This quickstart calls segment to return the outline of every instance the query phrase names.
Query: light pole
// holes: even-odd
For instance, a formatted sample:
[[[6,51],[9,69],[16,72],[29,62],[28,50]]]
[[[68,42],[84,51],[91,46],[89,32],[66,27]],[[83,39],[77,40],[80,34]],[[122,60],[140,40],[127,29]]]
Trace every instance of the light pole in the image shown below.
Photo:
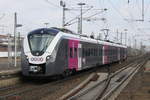
[[[66,5],[64,1],[60,1],[60,6],[64,7],[63,8],[63,13],[62,22],[62,26],[64,29],[65,25],[65,15]]]
[[[121,45],[122,43],[123,45],[122,41],[122,37],[123,33],[121,31],[120,36]]]
[[[17,13],[15,11],[14,16],[14,44],[15,48],[14,55],[15,56],[14,59],[14,65],[16,68],[17,64],[17,37],[16,39],[17,35],[17,32],[16,34],[17,27],[22,27],[22,25],[21,24],[17,24]]]
[[[116,40],[117,38],[117,42],[119,42],[118,39],[119,41],[118,37],[119,35],[118,28],[116,34],[117,32]]]
[[[45,24],[45,28],[48,28],[48,24],[50,23],[43,23]]]
[[[144,21],[144,0],[142,0],[142,21]]]
[[[78,3],[78,4],[80,7],[80,14],[81,12],[80,17],[80,34],[82,34],[82,14],[83,14],[82,10],[82,6],[86,4],[84,3]]]
[[[109,34],[107,33],[109,33],[109,29],[102,29],[102,31],[104,31],[105,38],[103,39],[106,40],[107,40],[107,38]],[[105,33],[105,31],[106,31],[106,32]]]
[[[141,3],[142,7],[141,6],[142,10],[142,19],[136,20],[137,21],[144,21],[144,14],[145,10],[143,9],[145,9],[144,5],[145,7],[144,2],[146,1],[142,0],[142,5]],[[128,0],[128,5],[130,2],[130,0]]]
[[[15,49],[14,54],[15,58],[14,56],[14,65],[16,68],[17,64],[17,60],[16,62],[17,57],[16,56],[17,56],[16,52],[17,54],[17,50],[16,43],[17,43],[16,38],[16,32],[17,20],[17,13],[15,11],[14,18],[14,43]]]
[[[6,35],[8,36],[8,66],[9,68],[12,62],[10,61],[12,61],[11,58],[10,51],[11,53],[11,34]]]
[[[127,45],[127,31],[129,30],[125,29],[124,28],[125,34],[125,45]]]

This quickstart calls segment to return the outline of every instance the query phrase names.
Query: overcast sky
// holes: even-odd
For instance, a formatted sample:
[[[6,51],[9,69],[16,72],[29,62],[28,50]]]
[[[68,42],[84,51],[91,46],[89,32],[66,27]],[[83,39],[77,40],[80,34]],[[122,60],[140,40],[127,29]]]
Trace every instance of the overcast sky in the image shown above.
[[[150,27],[149,29],[150,23],[149,24],[150,18],[150,0],[145,0],[145,22],[138,22],[133,20],[136,20],[141,19],[141,1],[143,0],[131,0],[128,4],[128,0],[64,0],[66,3],[66,7],[69,8],[76,8],[80,7],[76,3],[82,2],[86,3],[85,9],[86,8],[90,8],[88,7],[93,6],[93,9],[103,9],[107,7],[108,11],[101,13],[96,16],[92,17],[95,18],[102,18],[104,17],[108,20],[105,22],[100,20],[88,22],[87,21],[83,21],[83,33],[89,35],[93,32],[96,36],[98,33],[102,33],[100,30],[104,28],[109,28],[110,30],[109,39],[114,40],[115,40],[116,32],[118,28],[119,32],[124,32],[124,29],[128,29],[128,38],[131,38],[128,42],[132,41],[131,44],[134,44],[133,39],[133,37],[136,38],[141,41],[143,39],[147,41],[143,42],[148,45],[149,40],[149,33]],[[17,29],[20,31],[22,35],[25,34],[34,29],[45,27],[44,23],[49,23],[48,27],[61,27],[62,25],[62,7],[59,6],[59,0],[10,0],[0,0],[0,30],[0,34],[14,33],[13,32],[13,16],[14,12],[17,12],[18,16],[18,23],[23,25],[23,27]],[[69,10],[71,11],[66,11],[66,22],[74,18],[80,14],[81,13],[77,10]],[[100,11],[98,10],[92,10],[91,8],[91,10],[84,14],[83,17],[87,17],[96,13]],[[66,28],[68,28],[76,32],[77,32],[77,24],[74,24],[70,26]],[[1,26],[5,26],[3,29]]]

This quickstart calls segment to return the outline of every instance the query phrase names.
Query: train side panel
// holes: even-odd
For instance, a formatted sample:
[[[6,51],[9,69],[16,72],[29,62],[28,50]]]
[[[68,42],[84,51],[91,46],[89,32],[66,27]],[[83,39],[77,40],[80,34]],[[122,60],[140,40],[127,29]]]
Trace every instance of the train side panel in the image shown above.
[[[55,52],[57,52],[56,55],[57,53],[55,62],[54,64],[53,62],[53,67],[51,66],[52,64],[51,62],[48,62],[47,65],[48,66],[47,69],[47,73],[50,73],[54,75],[61,74],[68,68],[68,59],[67,61],[68,57],[68,40],[66,39],[62,39],[59,45],[58,46],[58,50]]]
[[[82,68],[84,69],[92,67],[98,65],[102,65],[103,61],[102,63],[102,52],[103,54],[102,49],[102,45],[92,44],[93,43],[90,44],[85,42],[81,42],[82,46],[82,54],[81,52],[82,56]]]

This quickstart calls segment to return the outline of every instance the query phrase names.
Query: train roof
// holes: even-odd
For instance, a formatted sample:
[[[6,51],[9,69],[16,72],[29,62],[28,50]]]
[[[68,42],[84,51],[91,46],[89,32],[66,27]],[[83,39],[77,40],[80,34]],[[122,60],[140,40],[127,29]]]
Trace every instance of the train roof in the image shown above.
[[[82,34],[78,34],[68,29],[64,28],[61,28],[53,27],[51,28],[42,28],[31,31],[28,35],[34,33],[38,32],[36,31],[42,31],[40,30],[47,31],[51,31],[56,33],[57,35],[58,33],[62,34],[63,39],[64,38],[77,40],[86,42],[90,43],[99,44],[107,45],[120,47],[127,48],[127,46],[122,45],[108,41],[99,40],[91,38],[86,35]]]
[[[64,29],[56,28],[58,29],[62,32],[65,38],[76,39],[82,41],[91,43],[100,44],[108,45],[120,47],[127,48],[127,46],[122,45],[115,43],[111,41],[107,41],[99,40],[91,38],[86,35],[82,34],[77,34],[74,32],[70,30],[66,29],[62,28]]]

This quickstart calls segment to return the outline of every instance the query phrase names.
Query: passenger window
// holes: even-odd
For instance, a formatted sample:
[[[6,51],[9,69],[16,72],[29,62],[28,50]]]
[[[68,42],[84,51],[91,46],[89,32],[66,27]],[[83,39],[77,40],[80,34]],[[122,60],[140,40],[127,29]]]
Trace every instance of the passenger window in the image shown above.
[[[96,49],[94,49],[94,56],[96,56]]]
[[[92,56],[92,47],[90,50],[90,56]]]
[[[86,47],[86,58],[88,55],[88,49]]]
[[[88,50],[88,56],[90,56],[90,47]]]
[[[91,56],[93,56],[93,48],[91,48]]]
[[[70,50],[70,58],[73,58],[73,51],[71,47]]]
[[[77,56],[77,48],[74,48],[74,58],[78,57]]]
[[[67,58],[68,55],[67,50],[67,44],[65,47],[65,57]]]
[[[98,56],[98,48],[96,48],[96,56]]]
[[[82,56],[85,57],[84,47],[82,50]]]

